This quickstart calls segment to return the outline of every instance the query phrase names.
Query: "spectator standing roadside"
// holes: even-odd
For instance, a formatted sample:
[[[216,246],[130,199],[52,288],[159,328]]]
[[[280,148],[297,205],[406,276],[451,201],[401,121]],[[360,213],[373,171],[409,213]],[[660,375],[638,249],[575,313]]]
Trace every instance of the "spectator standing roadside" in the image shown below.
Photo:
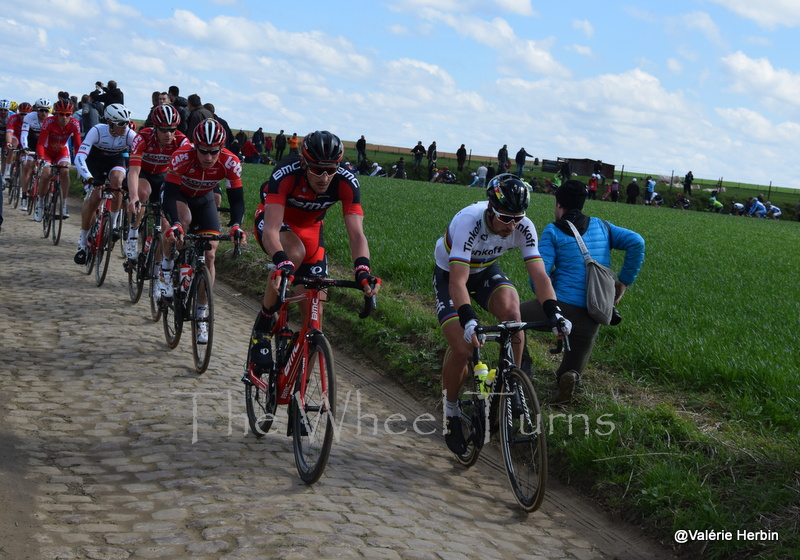
[[[243,147],[244,145],[249,139],[248,135],[241,129],[240,129],[235,136],[235,140],[239,143],[239,145]]]
[[[644,205],[651,205],[651,200],[654,194],[655,190],[656,181],[651,177],[653,176],[648,176],[646,180],[645,192],[644,195]]]
[[[91,102],[89,95],[83,95],[82,98],[80,112],[81,110],[81,117],[80,121],[81,133],[82,138],[85,137],[86,133],[93,127],[98,124],[100,120],[100,116],[94,103]]]
[[[515,157],[515,161],[517,168],[517,177],[522,178],[523,176],[524,168],[526,160],[526,157],[534,157],[526,151],[523,146],[517,153]]]
[[[297,135],[297,133],[293,133],[293,134],[287,141],[289,149],[289,155],[299,155],[299,145],[300,139]]]
[[[618,179],[614,179],[611,184],[610,191],[610,196],[611,202],[615,202],[615,203],[619,201],[619,193],[620,187]]]
[[[191,95],[187,98],[189,113],[188,126],[188,130],[194,131],[198,124],[210,118],[214,118],[213,113],[204,107],[200,96],[196,93]]]
[[[255,148],[259,153],[259,154],[263,151],[264,147],[265,138],[262,127],[259,127],[253,134],[252,141],[254,144]]]
[[[693,180],[693,174],[691,170],[685,175],[683,186],[684,184],[684,194],[690,197],[691,193],[691,187]]]
[[[357,166],[362,160],[367,160],[366,143],[365,137],[363,134],[358,141],[357,139],[356,145],[357,155],[356,162]]]
[[[463,168],[466,161],[467,155],[467,151],[465,147],[465,144],[461,144],[460,148],[456,151],[457,167],[457,171],[463,171]]]
[[[640,194],[640,188],[636,178],[633,178],[631,182],[627,185],[626,190],[627,197],[626,204],[637,204],[637,199]]]
[[[480,188],[485,188],[487,181],[488,169],[485,164],[486,163],[481,163],[481,164],[476,171],[477,182],[476,186]]]
[[[618,305],[628,286],[636,280],[644,259],[645,242],[639,234],[597,218],[592,218],[582,213],[587,194],[586,186],[578,180],[568,180],[555,193],[554,221],[545,227],[539,240],[539,251],[543,259],[545,271],[551,279],[558,303],[564,315],[572,324],[570,339],[570,350],[565,352],[556,373],[558,390],[554,402],[565,403],[570,401],[591,354],[600,325],[589,316],[586,307],[586,267],[582,252],[567,221],[576,228],[593,259],[606,266],[611,265],[611,248],[625,251],[624,262],[615,286],[615,305]],[[521,320],[526,321],[538,321],[547,319],[540,303],[534,299],[521,304]],[[621,319],[617,316],[616,320],[612,318],[612,324],[617,324]]]
[[[118,87],[116,81],[110,80],[108,83],[107,87],[103,88],[104,92],[97,98],[106,106],[116,103],[124,105],[124,94]]]
[[[271,135],[266,135],[264,142],[264,153],[267,158],[267,161],[271,160],[271,155],[274,145]]]
[[[599,180],[599,176],[593,173],[589,180],[588,185],[588,199],[596,199],[596,195],[598,187]]]
[[[187,99],[179,95],[180,90],[178,86],[173,85],[168,88],[169,103],[174,106],[181,116],[181,121],[178,127],[179,132],[186,134],[188,129],[189,111]]]
[[[418,167],[421,165],[422,159],[426,154],[427,152],[423,145],[421,141],[418,141],[418,143],[415,147],[410,150],[414,157],[413,163],[413,167]]]
[[[428,162],[428,166],[429,172],[435,167],[438,158],[438,154],[436,145],[436,141],[433,141],[428,148],[426,153]]]
[[[507,171],[508,165],[508,151],[507,146],[505,143],[502,148],[498,152],[497,156],[498,164],[498,173],[503,173]]]
[[[275,147],[276,153],[275,158],[277,164],[283,158],[287,143],[287,140],[283,130],[280,130],[279,134],[275,137]]]
[[[225,148],[230,150],[232,145],[235,140],[232,131],[229,126],[228,122],[224,119],[218,116],[215,111],[215,106],[211,103],[206,103],[202,106],[211,113],[214,119],[218,121],[222,126],[225,131],[226,135],[225,142]]]

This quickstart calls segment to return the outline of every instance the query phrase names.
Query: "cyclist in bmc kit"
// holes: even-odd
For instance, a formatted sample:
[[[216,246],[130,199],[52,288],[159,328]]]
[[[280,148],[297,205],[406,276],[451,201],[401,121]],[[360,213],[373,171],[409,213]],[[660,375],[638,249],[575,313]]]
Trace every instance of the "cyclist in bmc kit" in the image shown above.
[[[137,209],[138,201],[160,201],[162,188],[172,154],[179,148],[191,144],[184,134],[176,129],[181,121],[179,112],[171,104],[160,104],[153,109],[150,116],[154,127],[142,128],[134,138],[129,160],[128,175],[128,188],[130,199],[128,210],[131,214],[130,227],[126,249],[127,256],[132,259],[136,258],[139,222],[145,208]],[[162,226],[165,231],[170,225],[163,218]]]
[[[226,183],[232,226],[230,230],[231,240],[240,235],[241,242],[246,244],[246,236],[240,226],[245,208],[240,159],[224,147],[226,135],[222,126],[216,119],[210,118],[199,123],[193,132],[194,145],[184,145],[175,151],[170,160],[162,195],[164,215],[172,225],[165,232],[165,245],[158,285],[163,297],[173,297],[171,276],[174,263],[169,257],[171,249],[181,235],[191,227],[202,233],[219,234],[220,226],[218,211],[214,198],[214,189],[222,180]],[[211,249],[206,252],[206,263],[213,286],[215,275],[215,252],[219,241],[210,241]],[[201,323],[196,342],[203,344],[208,342],[207,323]],[[207,312],[207,305],[200,303],[197,310],[200,317]]]
[[[130,151],[135,133],[130,127],[131,112],[123,105],[115,103],[106,107],[104,113],[105,123],[95,125],[87,133],[75,156],[75,165],[89,192],[84,201],[81,213],[81,226],[78,250],[74,258],[75,264],[85,264],[88,234],[100,201],[101,189],[93,188],[103,185],[107,177],[114,189],[121,189],[126,173],[126,167],[124,154]],[[115,223],[122,204],[121,190],[115,190],[111,208],[111,224]]]
[[[25,116],[22,122],[20,137],[20,146],[27,151],[23,157],[20,178],[20,183],[22,191],[22,199],[20,205],[20,210],[27,211],[28,207],[27,194],[27,189],[33,172],[34,160],[32,153],[36,151],[38,139],[42,124],[49,114],[51,105],[50,100],[43,98],[39,98],[35,103],[33,107],[33,111]]]
[[[538,237],[532,221],[525,215],[530,199],[528,188],[515,176],[505,173],[492,178],[486,190],[488,201],[475,203],[458,212],[448,226],[444,236],[437,241],[435,251],[434,287],[438,319],[450,350],[442,368],[443,384],[445,390],[446,442],[449,449],[460,456],[466,452],[466,444],[458,417],[458,393],[468,374],[467,365],[474,348],[482,344],[475,333],[479,317],[471,305],[471,298],[500,321],[520,321],[520,302],[518,292],[496,261],[510,249],[519,248],[529,275],[535,287],[535,293],[553,327],[563,318],[568,335],[572,324],[562,317],[551,282],[545,271],[542,258],[538,249]],[[525,337],[521,332],[513,342],[515,363],[520,365]]]
[[[364,285],[365,296],[369,297],[379,292],[380,280],[371,276],[368,243],[363,230],[363,212],[360,202],[359,182],[353,173],[340,166],[345,148],[337,136],[327,131],[316,131],[305,136],[301,144],[301,154],[291,154],[277,164],[269,180],[262,185],[261,201],[254,218],[255,235],[262,249],[271,257],[276,269],[266,286],[261,310],[256,320],[253,336],[253,356],[264,356],[261,351],[270,347],[269,332],[274,322],[273,307],[277,301],[279,278],[282,271],[303,276],[327,276],[328,270],[323,235],[324,216],[328,209],[341,200],[344,223],[348,233],[356,281]]]
[[[70,155],[67,142],[72,136],[74,148],[78,149],[81,144],[80,125],[77,119],[73,118],[74,106],[69,99],[60,99],[53,106],[55,115],[47,117],[42,125],[37,145],[37,154],[39,159],[48,163],[63,166],[59,171],[62,195],[62,214],[64,218],[68,217],[67,204],[70,181],[69,175]],[[51,169],[48,165],[42,169],[38,190],[39,198],[37,206],[34,210],[34,218],[37,222],[42,220],[45,196],[48,190]]]

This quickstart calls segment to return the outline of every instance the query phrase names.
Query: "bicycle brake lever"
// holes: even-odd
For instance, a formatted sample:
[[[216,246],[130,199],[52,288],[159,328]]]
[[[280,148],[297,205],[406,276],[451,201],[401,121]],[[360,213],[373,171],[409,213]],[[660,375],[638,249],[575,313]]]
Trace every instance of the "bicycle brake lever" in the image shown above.
[[[364,306],[362,310],[359,314],[359,318],[363,319],[370,315],[371,312],[376,309],[377,305],[377,300],[375,295],[364,298]]]

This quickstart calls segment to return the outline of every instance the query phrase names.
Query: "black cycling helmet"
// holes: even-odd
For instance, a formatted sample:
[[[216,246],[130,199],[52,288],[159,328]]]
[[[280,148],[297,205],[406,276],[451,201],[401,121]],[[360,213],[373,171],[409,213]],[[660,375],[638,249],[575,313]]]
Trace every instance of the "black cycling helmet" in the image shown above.
[[[495,176],[489,183],[486,193],[491,207],[501,213],[514,214],[524,214],[529,206],[530,196],[528,189],[520,179],[513,174],[506,173]]]
[[[302,155],[309,164],[326,166],[338,165],[342,159],[344,152],[344,148],[340,139],[335,135],[327,131],[316,131],[306,135],[302,142]]]

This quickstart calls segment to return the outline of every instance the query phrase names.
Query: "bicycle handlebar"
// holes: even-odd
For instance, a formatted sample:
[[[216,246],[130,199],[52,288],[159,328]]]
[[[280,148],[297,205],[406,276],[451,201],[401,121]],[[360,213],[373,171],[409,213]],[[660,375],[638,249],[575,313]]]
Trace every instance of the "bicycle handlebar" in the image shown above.
[[[491,333],[499,333],[506,332],[512,334],[525,330],[529,330],[550,331],[552,327],[549,321],[534,321],[528,322],[506,321],[496,325],[480,326],[475,328],[475,333],[481,335]],[[557,339],[555,347],[549,349],[550,353],[555,354],[561,353],[563,350],[570,351],[569,335],[566,331],[563,319],[557,327],[558,333],[563,336]]]
[[[183,238],[187,241],[198,241],[202,240],[209,241],[224,241],[229,240],[234,242],[234,259],[238,258],[241,254],[241,235],[237,235],[235,239],[231,239],[229,235],[204,233],[200,234],[190,233],[184,233]],[[182,235],[176,232],[175,237],[177,241]]]
[[[281,280],[278,298],[275,307],[279,307],[286,299],[286,293],[290,279],[293,286],[301,285],[309,289],[322,290],[331,287],[351,288],[363,291],[363,285],[355,281],[316,277],[291,276],[287,271],[281,271]],[[377,297],[375,295],[364,298],[364,306],[359,314],[359,318],[364,319],[377,307]],[[375,284],[370,285],[374,288]]]

